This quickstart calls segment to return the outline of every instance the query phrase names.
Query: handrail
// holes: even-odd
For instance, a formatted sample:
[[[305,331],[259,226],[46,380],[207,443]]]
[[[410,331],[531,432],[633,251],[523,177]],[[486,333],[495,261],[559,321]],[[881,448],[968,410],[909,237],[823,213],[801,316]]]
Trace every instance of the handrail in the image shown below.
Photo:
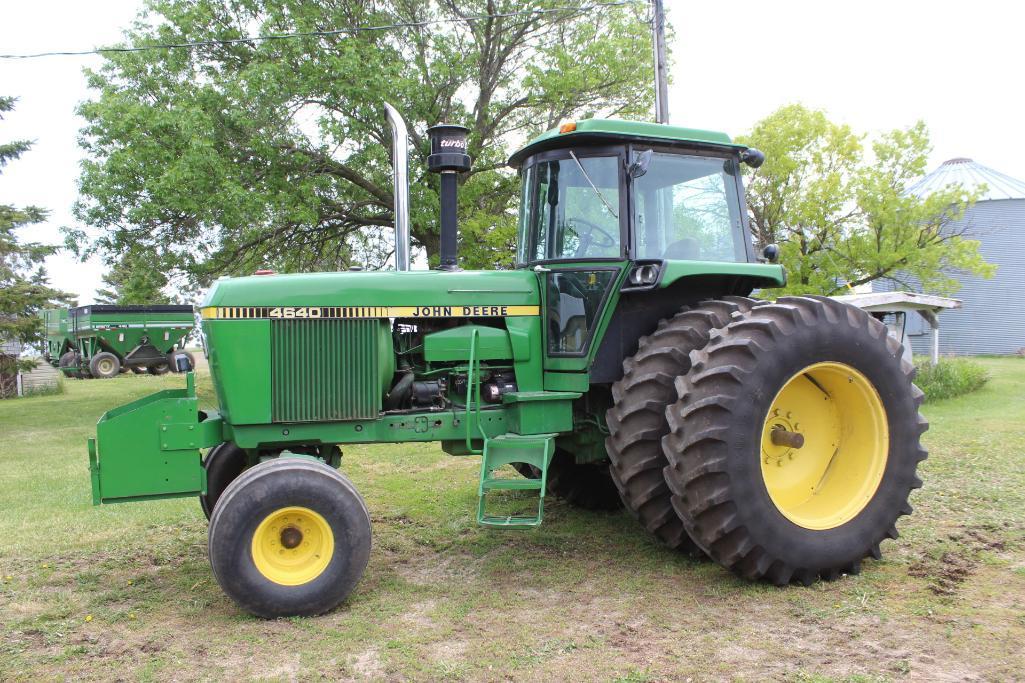
[[[484,451],[472,448],[471,425],[471,405],[474,412],[478,429],[485,440],[487,436],[484,432],[480,420],[479,360],[477,356],[479,332],[475,327],[471,330],[470,341],[470,349],[468,371],[467,394],[465,410],[466,433],[465,442],[468,453],[481,455]],[[476,387],[476,402],[474,402],[474,393]]]

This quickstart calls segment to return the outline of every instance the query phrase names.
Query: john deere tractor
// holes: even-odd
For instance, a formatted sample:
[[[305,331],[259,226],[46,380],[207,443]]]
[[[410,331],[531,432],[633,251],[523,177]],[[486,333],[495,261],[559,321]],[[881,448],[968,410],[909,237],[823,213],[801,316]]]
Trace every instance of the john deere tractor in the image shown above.
[[[529,142],[509,160],[522,180],[515,270],[462,271],[457,264],[456,195],[458,175],[470,168],[463,127],[430,128],[430,170],[441,173],[441,259],[437,270],[409,271],[405,126],[390,107],[395,167],[396,271],[269,274],[219,280],[201,307],[203,337],[220,411],[200,411],[191,372],[184,389],[164,391],[105,413],[89,446],[94,503],[196,495],[209,519],[209,557],[217,582],[243,609],[262,617],[321,614],[345,600],[363,575],[371,550],[371,515],[353,484],[338,468],[346,444],[436,442],[453,457],[480,457],[478,523],[501,530],[540,526],[547,494],[592,510],[626,507],[647,531],[672,548],[713,559],[739,575],[783,585],[858,572],[863,558],[878,556],[919,481],[915,467],[926,455],[918,440],[926,428],[911,367],[883,324],[856,308],[822,297],[783,297],[771,303],[748,297],[786,283],[772,246],[756,254],[749,231],[741,177],[742,164],[757,166],[765,157],[719,133],[648,123],[591,119],[568,123]],[[495,513],[494,498],[512,492],[531,507],[515,515]]]

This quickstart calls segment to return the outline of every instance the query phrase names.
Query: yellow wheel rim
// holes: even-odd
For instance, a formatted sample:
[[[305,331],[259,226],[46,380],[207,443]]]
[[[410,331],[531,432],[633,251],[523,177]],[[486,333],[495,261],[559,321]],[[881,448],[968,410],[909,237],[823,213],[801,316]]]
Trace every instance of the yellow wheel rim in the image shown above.
[[[887,463],[889,445],[888,424],[884,406],[874,386],[862,373],[843,363],[825,362],[811,365],[792,376],[777,393],[767,413],[761,436],[761,471],[770,498],[780,512],[793,523],[808,529],[821,530],[835,528],[851,520],[863,510],[878,489]]]
[[[114,371],[114,364],[112,360],[105,358],[100,360],[98,364],[98,369],[101,374],[108,374]]]
[[[323,516],[312,510],[304,507],[288,507],[276,510],[263,519],[255,531],[252,541],[252,555],[256,567],[265,578],[280,585],[294,586],[307,583],[318,577],[330,563],[334,549],[333,531]]]

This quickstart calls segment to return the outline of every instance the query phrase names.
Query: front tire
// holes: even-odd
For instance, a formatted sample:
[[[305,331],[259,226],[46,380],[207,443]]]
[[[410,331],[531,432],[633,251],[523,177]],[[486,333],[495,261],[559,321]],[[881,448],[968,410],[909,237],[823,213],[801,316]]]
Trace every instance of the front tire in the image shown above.
[[[323,463],[297,458],[280,458],[251,467],[229,485],[214,508],[210,522],[208,549],[213,574],[224,592],[246,611],[263,618],[318,615],[334,608],[352,592],[367,567],[371,545],[371,518],[359,493],[347,478]]]
[[[914,367],[901,360],[902,345],[887,334],[885,326],[857,308],[819,297],[786,297],[771,305],[755,308],[714,336],[705,349],[692,354],[693,371],[676,381],[680,400],[666,410],[671,433],[662,440],[668,462],[664,475],[673,493],[672,502],[692,538],[711,557],[742,576],[783,585],[795,580],[808,585],[818,577],[831,580],[843,573],[858,573],[863,557],[880,557],[880,542],[897,536],[896,519],[913,511],[907,501],[910,491],[921,486],[915,467],[927,455],[919,440],[928,425],[917,412],[923,395],[912,383]]]

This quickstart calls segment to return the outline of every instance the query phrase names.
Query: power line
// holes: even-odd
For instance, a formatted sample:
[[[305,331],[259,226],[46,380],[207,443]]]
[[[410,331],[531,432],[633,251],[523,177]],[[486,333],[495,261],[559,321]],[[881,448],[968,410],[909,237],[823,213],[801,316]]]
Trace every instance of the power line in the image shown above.
[[[231,39],[211,40],[166,44],[158,44],[128,47],[98,48],[89,50],[71,51],[56,51],[25,54],[0,54],[0,59],[9,60],[20,60],[60,56],[73,56],[98,55],[110,53],[126,53],[156,50],[185,49],[312,37],[325,37],[400,29],[417,28],[439,24],[446,24],[531,15],[543,15],[561,12],[570,12],[577,13],[606,8],[631,5],[647,5],[646,0],[614,0],[573,7],[558,7],[513,11],[501,13],[476,15],[454,18],[404,22],[388,24],[317,31],[284,33],[253,36]]]

